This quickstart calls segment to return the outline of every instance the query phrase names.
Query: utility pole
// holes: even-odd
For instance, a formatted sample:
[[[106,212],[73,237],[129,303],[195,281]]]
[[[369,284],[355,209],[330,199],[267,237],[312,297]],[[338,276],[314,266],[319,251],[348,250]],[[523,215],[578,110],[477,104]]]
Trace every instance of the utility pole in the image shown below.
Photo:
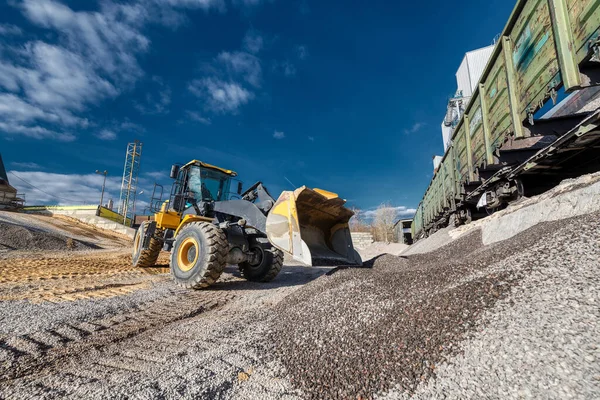
[[[107,175],[107,170],[106,170],[102,172],[98,170],[95,171],[96,174],[103,175],[104,177],[102,188],[100,203],[100,206],[103,207],[103,199],[105,188],[106,179]]]

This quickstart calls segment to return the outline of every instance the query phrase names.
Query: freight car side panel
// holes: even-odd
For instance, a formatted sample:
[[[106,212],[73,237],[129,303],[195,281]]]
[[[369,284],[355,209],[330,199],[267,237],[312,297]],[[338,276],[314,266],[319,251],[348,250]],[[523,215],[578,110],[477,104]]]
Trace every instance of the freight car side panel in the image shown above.
[[[540,104],[549,96],[549,90],[558,88],[561,83],[559,72],[559,68],[548,0],[531,0],[526,3],[522,12],[519,16],[510,35],[513,46],[512,59],[517,80],[519,105],[522,120],[527,119],[528,111],[533,112],[540,108]]]
[[[456,157],[457,169],[459,177],[459,182],[463,182],[468,180],[469,172],[469,166],[467,154],[466,144],[465,129],[463,124],[458,130],[455,137],[456,143]]]
[[[507,136],[514,131],[511,120],[506,70],[504,60],[501,55],[496,60],[486,80],[483,82],[487,98],[488,110],[488,124],[490,131],[491,141],[490,145],[493,152],[503,144]]]
[[[567,1],[568,5],[570,21],[572,27],[574,44],[576,51],[577,62],[581,62],[587,57],[589,50],[589,43],[590,39],[597,39],[599,34],[600,18],[600,0],[577,0],[575,1]]]
[[[474,169],[481,165],[484,164],[486,152],[484,139],[483,122],[483,113],[479,98],[473,100],[473,105],[469,114],[469,132],[471,137],[471,141],[472,163]]]
[[[449,207],[452,205],[452,200],[455,196],[455,191],[456,189],[454,183],[454,167],[452,158],[450,154],[443,160],[441,167],[443,169],[445,194],[446,198],[446,206]]]

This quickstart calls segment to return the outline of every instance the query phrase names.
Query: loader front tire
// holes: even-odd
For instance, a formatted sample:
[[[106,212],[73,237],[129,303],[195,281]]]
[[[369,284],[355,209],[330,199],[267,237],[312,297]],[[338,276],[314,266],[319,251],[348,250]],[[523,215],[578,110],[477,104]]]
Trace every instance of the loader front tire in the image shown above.
[[[171,253],[170,264],[171,274],[178,285],[190,289],[200,289],[208,287],[216,282],[224,270],[229,247],[225,233],[215,225],[205,222],[193,222],[183,227],[175,239]]]
[[[274,247],[269,242],[267,238],[250,238],[249,242],[251,251],[253,251],[259,254],[259,262],[255,264],[244,262],[239,265],[242,276],[249,281],[260,282],[270,282],[276,277],[282,268],[283,264],[283,253]]]
[[[143,221],[137,231],[134,240],[134,247],[132,257],[132,263],[135,268],[147,268],[155,265],[163,245],[162,241],[155,239],[154,237],[150,239],[149,245],[147,249],[143,249],[142,246],[149,221]],[[163,232],[157,229],[154,234],[159,236]]]

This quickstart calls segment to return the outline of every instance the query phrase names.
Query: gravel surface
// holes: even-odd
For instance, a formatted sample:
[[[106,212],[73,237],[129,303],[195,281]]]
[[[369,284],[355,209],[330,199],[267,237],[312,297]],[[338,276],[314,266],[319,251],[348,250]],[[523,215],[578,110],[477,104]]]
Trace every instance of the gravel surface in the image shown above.
[[[384,254],[389,254],[398,256],[410,246],[402,243],[395,243],[375,242],[364,248],[357,249],[363,261],[367,261],[377,256]]]
[[[453,227],[447,227],[442,229],[441,229],[426,239],[422,239],[418,241],[409,247],[403,252],[400,254],[403,256],[410,256],[418,254],[422,254],[431,252],[437,250],[451,242],[453,239],[449,234],[453,229]]]
[[[552,260],[559,265],[573,260],[554,250],[554,232],[567,224],[575,234],[582,221],[575,220],[542,224],[526,231],[509,240],[484,247],[481,242],[481,234],[478,229],[435,252],[406,259],[387,255],[374,260],[372,269],[345,270],[315,281],[292,294],[277,306],[270,338],[272,349],[287,370],[292,381],[312,398],[369,398],[392,389],[397,393],[410,393],[435,373],[447,359],[458,353],[460,341],[474,333],[482,314],[494,307],[498,301],[506,298],[510,292],[527,274],[535,257]],[[597,252],[592,258],[585,255],[587,246],[598,246],[597,223],[596,236],[574,235],[563,241],[564,245],[582,242],[576,253],[585,260],[598,260]],[[503,350],[495,351],[491,341],[480,352],[490,352],[489,358],[503,357]],[[471,397],[457,385],[452,393],[457,398]],[[506,335],[504,340],[520,348],[515,336]],[[482,367],[478,362],[481,353],[471,358],[473,368]],[[581,340],[589,342],[594,333],[591,329]],[[528,347],[522,350],[525,355],[536,346],[531,340]],[[590,375],[587,380],[578,381],[577,385],[589,385]],[[563,371],[557,369],[548,376],[560,375]],[[560,342],[562,337],[558,333],[552,340]],[[560,322],[560,316],[547,316]],[[554,352],[561,363],[561,352]],[[514,266],[501,269],[498,264]],[[439,388],[438,396],[447,388]],[[572,309],[570,305],[564,304],[564,309]],[[599,214],[589,218],[598,220]],[[504,260],[512,255],[510,263]],[[582,355],[588,350],[580,349]]]
[[[368,261],[363,269],[304,268],[287,263],[274,282],[263,284],[244,281],[235,267],[228,267],[219,282],[208,290],[186,291],[176,287],[167,274],[132,271],[127,254],[104,251],[73,252],[62,256],[0,260],[0,299],[13,299],[36,295],[39,288],[52,292],[51,300],[35,304],[27,300],[0,301],[0,399],[108,398],[219,399],[299,399],[432,398],[600,398],[599,339],[600,213],[575,218],[540,224],[500,243],[483,246],[480,229],[474,229],[439,250],[404,258],[385,254]],[[63,294],[62,287],[77,287],[77,294]],[[133,291],[125,294],[119,284],[133,284]],[[87,279],[101,283],[100,287],[89,286]]]
[[[83,243],[75,239],[58,234],[39,231],[31,228],[27,228],[13,224],[0,222],[0,251],[25,250],[29,251],[36,250],[79,250],[92,248],[93,245]]]
[[[74,242],[76,249],[80,250],[86,248],[106,248],[111,249],[129,247],[131,240],[113,232],[106,231],[65,216],[50,216],[0,211],[0,255],[6,255],[11,250],[24,250],[28,251],[39,250],[68,250],[68,247],[58,245],[54,246],[43,242],[48,242],[55,238],[60,238],[64,244],[69,239],[69,243]],[[26,238],[32,235],[37,239],[32,242],[27,242]],[[13,237],[20,234],[24,235],[25,239],[20,240]],[[11,229],[9,233],[2,234],[2,230]],[[35,247],[37,241],[42,242],[39,246]],[[21,230],[15,230],[17,226]],[[3,241],[7,244],[2,246]]]
[[[286,264],[278,277],[271,283],[254,283],[243,280],[237,268],[228,267],[218,282],[208,290],[193,291],[178,289],[167,274],[156,275],[152,290],[139,290],[127,295],[100,299],[34,304],[23,301],[0,301],[0,399],[32,398],[39,399],[69,398],[82,399],[127,398],[298,399],[301,393],[281,376],[283,369],[276,360],[263,364],[260,359],[266,333],[269,310],[290,293],[327,272],[332,268],[310,268],[291,266]],[[98,257],[109,257],[107,253],[99,252]]]
[[[507,298],[499,301],[493,309],[485,312],[469,339],[459,345],[460,352],[435,369],[436,378],[419,386],[414,397],[418,399],[505,398],[536,399],[600,399],[600,261],[600,214],[596,214],[548,225],[554,229],[534,246],[491,266],[489,270],[523,277]],[[382,397],[387,399],[408,398],[400,388]]]

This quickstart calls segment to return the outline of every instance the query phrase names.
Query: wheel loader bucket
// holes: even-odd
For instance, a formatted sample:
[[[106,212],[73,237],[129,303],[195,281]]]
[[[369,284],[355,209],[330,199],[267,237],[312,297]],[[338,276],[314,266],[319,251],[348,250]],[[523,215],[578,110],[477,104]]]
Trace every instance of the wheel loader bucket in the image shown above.
[[[345,200],[339,198],[337,194],[318,189],[314,190],[304,187],[291,191],[287,191],[282,193],[267,217],[266,232],[268,238],[273,245],[291,256],[296,260],[310,266],[322,260],[344,264],[351,264],[362,265],[362,260],[353,246],[348,223],[354,213],[345,207]]]

